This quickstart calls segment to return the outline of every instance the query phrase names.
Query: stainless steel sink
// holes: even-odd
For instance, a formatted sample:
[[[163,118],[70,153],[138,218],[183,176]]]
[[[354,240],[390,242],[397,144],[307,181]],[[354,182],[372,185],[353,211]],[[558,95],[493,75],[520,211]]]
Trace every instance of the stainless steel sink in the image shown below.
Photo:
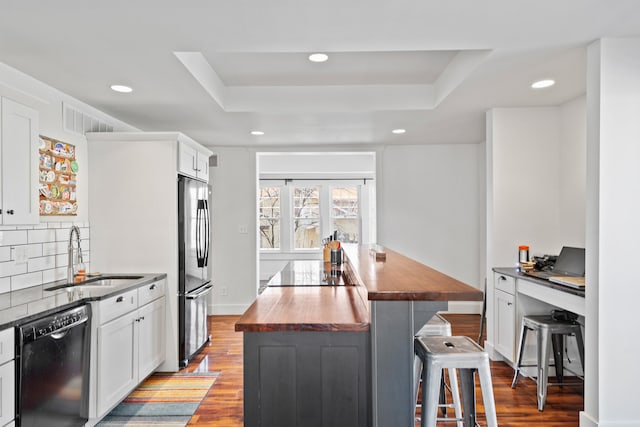
[[[68,288],[70,289],[108,288],[128,285],[141,279],[145,276],[114,276],[106,275],[104,276],[99,276],[91,278],[81,282],[71,284],[69,283],[58,285],[46,289],[47,291],[51,291]]]

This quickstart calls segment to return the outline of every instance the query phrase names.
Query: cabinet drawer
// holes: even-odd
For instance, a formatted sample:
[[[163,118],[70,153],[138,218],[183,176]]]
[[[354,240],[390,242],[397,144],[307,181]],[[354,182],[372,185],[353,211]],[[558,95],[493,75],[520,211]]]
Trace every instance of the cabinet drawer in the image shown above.
[[[118,295],[99,302],[100,311],[99,318],[99,323],[103,324],[130,311],[135,310],[138,306],[138,288]]]
[[[10,360],[14,359],[14,342],[15,332],[14,328],[9,328],[0,332],[0,365]]]
[[[160,280],[138,288],[138,293],[139,305],[142,306],[152,301],[157,299],[165,294],[165,280]]]
[[[510,294],[515,294],[515,278],[510,276],[495,273],[494,276],[494,284],[495,288],[503,291]]]

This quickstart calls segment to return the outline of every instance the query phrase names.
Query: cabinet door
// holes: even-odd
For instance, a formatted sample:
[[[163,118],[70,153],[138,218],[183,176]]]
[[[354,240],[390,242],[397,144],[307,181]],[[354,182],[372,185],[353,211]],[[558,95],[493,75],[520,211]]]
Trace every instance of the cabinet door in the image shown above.
[[[38,115],[37,111],[6,98],[2,98],[1,147],[2,154],[1,165],[2,180],[1,197],[1,223],[7,225],[22,224],[35,224],[39,223],[38,194],[38,149],[39,145],[38,130]]]
[[[139,380],[141,381],[152,372],[164,361],[165,355],[165,298],[164,296],[139,309],[138,325],[139,329]]]
[[[14,419],[15,413],[15,365],[13,360],[12,360],[0,366],[0,425],[5,425]]]
[[[138,312],[134,311],[98,327],[97,348],[97,411],[98,417],[103,415],[130,392],[138,383],[138,339],[137,326]]]
[[[207,182],[209,181],[209,156],[202,153],[197,153],[197,177]]]
[[[503,355],[508,360],[514,362],[515,344],[515,312],[514,295],[495,289],[495,349]]]
[[[197,178],[197,171],[198,167],[197,160],[197,151],[192,147],[184,143],[178,143],[178,171],[183,174],[192,177]]]

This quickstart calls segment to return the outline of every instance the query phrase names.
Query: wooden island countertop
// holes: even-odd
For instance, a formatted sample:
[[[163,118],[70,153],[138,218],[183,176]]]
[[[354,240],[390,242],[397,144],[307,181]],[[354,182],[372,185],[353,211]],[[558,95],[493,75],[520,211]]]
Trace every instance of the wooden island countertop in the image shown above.
[[[387,300],[402,301],[482,301],[482,292],[451,277],[396,252],[385,248],[386,259],[377,261],[370,251],[371,246],[365,245],[359,246],[345,245],[345,263],[342,268],[343,279],[351,285],[339,286],[300,286],[268,287],[247,310],[235,325],[235,330],[244,332],[305,331],[370,331],[370,302]]]

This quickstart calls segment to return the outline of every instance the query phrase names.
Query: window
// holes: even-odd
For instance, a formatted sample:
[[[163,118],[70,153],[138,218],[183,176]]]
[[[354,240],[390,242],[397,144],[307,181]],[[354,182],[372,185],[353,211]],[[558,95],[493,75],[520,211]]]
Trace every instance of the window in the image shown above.
[[[331,217],[332,229],[337,231],[337,236],[338,240],[344,243],[358,243],[360,239],[359,195],[358,187],[354,186],[352,187],[335,187],[331,189]]]
[[[280,209],[280,187],[263,187],[260,189],[259,208],[260,249],[280,249],[280,226],[281,222]]]
[[[354,180],[296,180],[288,181],[263,179],[259,188],[257,204],[260,242],[260,251],[273,254],[275,258],[285,254],[317,252],[321,249],[323,240],[337,231],[337,238],[344,243],[368,243],[375,240],[375,185],[369,182],[361,183]]]
[[[320,248],[320,216],[319,187],[295,187],[293,195],[293,221],[294,243],[294,249],[299,249]]]

